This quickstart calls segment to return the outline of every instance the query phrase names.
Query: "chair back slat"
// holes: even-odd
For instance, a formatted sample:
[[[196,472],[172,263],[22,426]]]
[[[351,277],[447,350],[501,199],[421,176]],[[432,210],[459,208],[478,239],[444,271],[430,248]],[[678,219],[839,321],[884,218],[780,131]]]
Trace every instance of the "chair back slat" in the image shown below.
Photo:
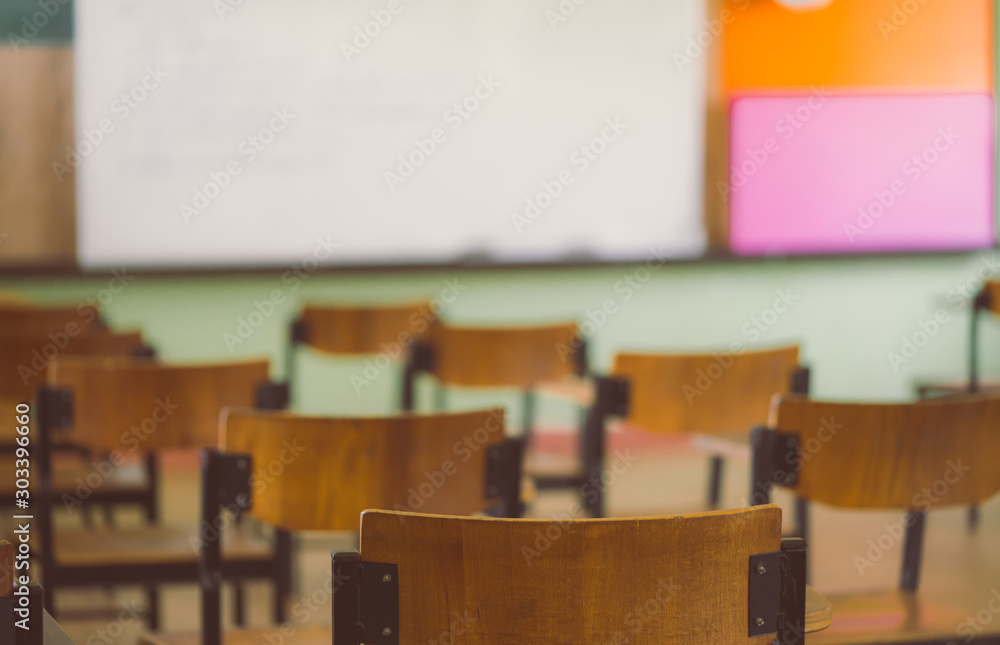
[[[770,644],[775,636],[748,637],[749,556],[781,550],[781,510],[774,505],[690,516],[605,520],[502,520],[461,518],[369,511],[362,516],[361,560],[399,565],[399,634],[412,643],[447,642],[451,633],[457,642],[493,645],[516,643],[631,643],[637,645],[688,645],[692,643]]]
[[[305,343],[314,348],[327,353],[353,355],[362,354],[395,353],[394,345],[400,345],[399,357],[405,356],[405,350],[413,341],[425,336],[432,325],[436,323],[437,316],[429,301],[387,306],[363,306],[305,305],[299,318],[306,330]]]
[[[140,331],[102,334],[60,335],[53,336],[37,333],[5,333],[0,331],[0,397],[28,400],[33,396],[37,387],[45,382],[47,364],[60,356],[109,356],[128,357],[145,345]]]
[[[577,366],[575,351],[581,344],[576,323],[526,327],[463,327],[439,325],[433,329],[430,338],[435,352],[430,371],[439,381],[450,385],[496,387],[527,387],[541,382],[557,380],[574,374]]]
[[[358,530],[359,516],[364,509],[375,508],[466,515],[481,511],[489,505],[484,497],[487,448],[504,441],[503,409],[423,415],[405,415],[381,418],[326,418],[241,409],[227,409],[221,418],[220,449],[232,453],[249,453],[253,460],[253,491],[252,516],[284,530]]]
[[[789,392],[792,375],[799,365],[799,347],[793,346],[742,353],[698,354],[653,354],[623,353],[615,356],[611,376],[627,378],[629,386],[628,424],[656,433],[721,433],[747,430],[767,421],[772,395]]]
[[[54,333],[83,333],[100,332],[106,329],[98,310],[94,305],[84,304],[77,306],[45,306],[7,301],[0,301],[0,332],[37,333],[43,334]]]
[[[812,400],[802,396],[786,395],[775,399],[770,425],[780,434],[796,434],[799,442],[798,453],[784,459],[790,471],[798,468],[797,494],[809,499],[840,507],[924,510],[939,506],[977,504],[994,496],[1000,489],[1000,431],[1000,394],[987,395],[969,395],[902,404],[840,403]]]
[[[48,374],[48,384],[67,387],[73,392],[73,441],[98,452],[121,450],[148,452],[165,449],[192,448],[217,445],[219,412],[226,406],[253,407],[257,386],[268,379],[269,366],[266,360],[197,365],[169,365],[154,361],[107,358],[66,357],[50,362]]]

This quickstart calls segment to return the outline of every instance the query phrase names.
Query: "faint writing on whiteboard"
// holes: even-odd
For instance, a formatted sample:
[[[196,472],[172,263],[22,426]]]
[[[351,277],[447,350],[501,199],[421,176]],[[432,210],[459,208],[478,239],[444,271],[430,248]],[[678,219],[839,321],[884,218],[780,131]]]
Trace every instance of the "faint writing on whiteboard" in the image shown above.
[[[389,0],[385,9],[371,11],[372,18],[363,24],[355,27],[352,41],[341,41],[340,48],[347,62],[352,62],[352,58],[358,55],[371,44],[372,40],[381,35],[382,31],[391,24],[396,16],[403,12],[404,6],[402,0]]]
[[[65,163],[53,160],[52,167],[58,181],[62,182],[65,176],[77,168],[83,159],[92,154],[116,128],[116,123],[109,117],[102,117],[94,127],[82,127],[79,131],[81,137],[75,146],[66,146]],[[126,120],[162,83],[170,74],[162,69],[159,64],[154,67],[147,65],[144,77],[128,91],[118,95],[110,104],[110,111],[116,116],[119,123]]]
[[[434,155],[439,145],[447,141],[448,135],[444,128],[432,129],[427,139],[414,139],[414,147],[408,154],[397,156],[398,164],[394,173],[391,169],[383,174],[390,190],[395,192],[397,187],[414,175],[416,171]],[[454,130],[458,129],[479,110],[483,103],[491,97],[502,84],[491,73],[487,76],[481,75],[474,91],[445,110],[442,119]]]
[[[526,198],[523,212],[516,211],[510,215],[512,224],[518,234],[523,234],[525,228],[534,223],[564,192],[566,188],[575,182],[574,170],[567,168],[561,171],[550,181],[542,181],[540,185],[542,190],[533,197]],[[599,135],[577,149],[569,156],[569,163],[576,168],[576,173],[583,173],[607,151],[611,143],[615,142],[628,129],[629,124],[622,121],[620,117],[605,119],[605,126]]]
[[[243,4],[243,0],[213,0],[213,6],[220,21],[225,19],[228,14],[236,10],[236,8]]]
[[[287,107],[272,109],[273,114],[266,125],[253,134],[243,139],[236,147],[237,158],[230,159],[220,170],[209,172],[208,181],[200,187],[194,189],[191,201],[179,204],[179,211],[186,224],[190,223],[193,216],[203,213],[222,192],[233,183],[235,177],[243,172],[245,164],[251,163],[274,142],[278,134],[285,131],[289,123],[297,118]]]

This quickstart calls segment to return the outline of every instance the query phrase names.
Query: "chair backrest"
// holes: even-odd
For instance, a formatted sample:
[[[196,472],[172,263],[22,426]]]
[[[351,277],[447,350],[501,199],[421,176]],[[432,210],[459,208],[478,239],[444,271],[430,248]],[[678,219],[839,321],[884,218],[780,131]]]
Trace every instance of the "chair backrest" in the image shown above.
[[[268,381],[269,363],[265,360],[196,365],[170,365],[155,361],[114,358],[61,357],[50,363],[48,370],[48,386],[66,388],[72,392],[72,410],[73,441],[97,452],[127,449],[145,452],[173,448],[191,448],[217,445],[219,411],[226,406],[252,407],[256,402],[257,388]]]
[[[627,423],[652,432],[665,433],[691,432],[714,433],[746,430],[767,421],[771,398],[774,394],[789,392],[799,365],[799,346],[792,346],[739,353],[684,354],[620,353],[615,356],[611,376],[628,381]]]
[[[437,316],[429,301],[380,306],[318,305],[305,305],[293,328],[293,338],[311,347],[328,353],[349,355],[389,353],[394,344],[404,348],[410,345],[414,340],[424,337],[437,320]],[[399,352],[402,357],[406,352]]]
[[[799,496],[838,507],[922,511],[941,506],[979,504],[1000,492],[1000,393],[958,396],[901,404],[839,403],[813,400],[791,394],[775,398],[769,426],[779,441],[791,438],[792,444],[780,444],[769,469],[783,476]]]
[[[225,454],[250,454],[254,472],[262,483],[253,487],[251,516],[284,530],[358,530],[358,518],[363,509],[378,508],[467,515],[487,508],[487,472],[491,448],[504,442],[503,409],[420,415],[409,414],[379,418],[328,418],[244,409],[227,409],[222,414],[219,444]]]
[[[36,388],[45,381],[47,364],[60,356],[106,356],[129,357],[147,348],[140,331],[131,332],[91,334],[81,334],[73,337],[31,332],[0,332],[0,396],[28,400],[33,396]]]
[[[520,478],[523,442],[503,438],[503,409],[374,418],[326,418],[229,408],[222,413],[218,450],[202,450],[202,527],[221,527],[211,535],[206,532],[198,543],[202,601],[202,645],[222,645],[220,593],[222,507],[241,515],[244,511],[276,528],[276,538],[291,543],[287,532],[302,530],[358,530],[361,511],[370,507],[425,510],[430,512],[470,514],[487,509],[492,499],[502,499],[500,512],[520,515]]]
[[[461,386],[506,387],[529,387],[540,382],[555,380],[580,373],[585,362],[583,358],[583,343],[576,323],[568,322],[559,324],[517,327],[472,327],[436,325],[429,336],[430,356],[423,370],[433,375],[442,383]]]
[[[0,301],[0,332],[25,332],[46,334],[51,333],[65,333],[69,335],[80,333],[100,332],[107,329],[97,307],[85,303],[78,306],[47,306],[7,301]]]
[[[516,642],[549,643],[625,643],[662,645],[700,643],[771,643],[777,630],[777,591],[783,587],[779,565],[758,573],[754,558],[766,553],[779,562],[781,546],[781,510],[774,506],[687,516],[605,520],[490,520],[371,511],[362,514],[360,562],[338,569],[339,553],[333,560],[338,583],[334,598],[334,645],[354,644],[341,638],[356,626],[343,618],[356,594],[352,570],[360,566],[367,580],[369,567],[389,566],[398,580],[398,633],[401,643],[462,642],[484,645],[505,645]],[[748,607],[756,600],[773,601],[771,610],[758,615]],[[766,580],[776,583],[769,595],[755,587]],[[363,624],[365,636],[384,630],[380,625]],[[374,576],[390,586],[393,573]],[[358,615],[365,616],[367,607],[360,606]]]

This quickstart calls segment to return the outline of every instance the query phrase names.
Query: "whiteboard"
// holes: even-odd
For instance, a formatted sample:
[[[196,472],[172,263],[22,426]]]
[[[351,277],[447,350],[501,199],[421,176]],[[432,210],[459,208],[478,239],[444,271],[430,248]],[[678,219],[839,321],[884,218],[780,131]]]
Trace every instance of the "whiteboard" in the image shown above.
[[[382,265],[398,263],[613,261],[702,254],[707,243],[702,218],[705,62],[691,43],[705,32],[704,0],[170,0],[78,0],[76,4],[76,157],[67,165],[78,181],[79,259],[87,269],[115,265],[177,267],[292,265],[312,255],[327,265]]]

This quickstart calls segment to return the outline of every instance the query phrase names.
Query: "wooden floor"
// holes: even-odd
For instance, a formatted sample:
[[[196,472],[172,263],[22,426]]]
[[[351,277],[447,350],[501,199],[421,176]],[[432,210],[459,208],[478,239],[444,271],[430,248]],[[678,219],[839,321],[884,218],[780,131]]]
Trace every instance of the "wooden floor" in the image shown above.
[[[834,601],[834,625],[830,631],[808,637],[810,643],[867,643],[863,634],[873,629],[901,634],[913,626],[943,642],[966,643],[966,637],[983,629],[997,633],[1000,627],[1000,505],[1000,498],[983,507],[981,526],[973,533],[966,528],[964,509],[937,511],[929,515],[919,607],[893,593],[899,574],[902,544],[894,525],[902,523],[901,513],[843,512],[827,508],[813,508],[810,556],[812,584]],[[700,511],[707,484],[707,457],[695,451],[668,453],[648,450],[631,452],[637,459],[608,488],[609,509],[613,516],[650,515]],[[139,589],[120,588],[112,590],[72,590],[59,593],[60,622],[78,645],[132,645],[143,627],[130,616],[143,613],[144,596]],[[324,587],[330,577],[329,554],[332,549],[353,547],[356,537],[350,533],[298,536],[294,599],[289,615],[293,627],[330,623],[330,596]],[[197,516],[196,461],[189,456],[175,455],[164,463],[164,516],[170,520],[194,520]],[[162,622],[171,630],[195,630],[198,624],[198,591],[193,585],[166,586],[161,594]],[[748,463],[738,459],[728,459],[724,483],[724,504],[729,507],[743,506],[747,495]],[[576,499],[568,493],[547,493],[538,497],[530,513],[537,517],[574,515]],[[268,625],[270,590],[262,584],[248,586],[248,614],[251,625]],[[869,593],[869,599],[846,605],[841,594]],[[790,498],[779,493],[775,500],[790,510]],[[785,512],[786,526],[791,529],[791,513]],[[274,645],[280,643],[280,634],[275,631]]]

